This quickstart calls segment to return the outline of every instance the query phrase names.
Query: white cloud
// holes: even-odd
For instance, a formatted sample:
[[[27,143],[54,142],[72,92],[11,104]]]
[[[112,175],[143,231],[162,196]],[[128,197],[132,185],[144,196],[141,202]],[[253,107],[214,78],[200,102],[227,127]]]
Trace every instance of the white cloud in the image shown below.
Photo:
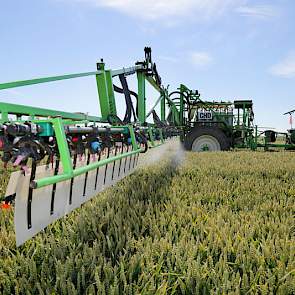
[[[295,52],[291,52],[289,55],[280,62],[276,64],[270,68],[270,73],[273,75],[282,77],[287,78],[294,78],[295,76]]]
[[[192,52],[190,55],[190,60],[193,65],[200,68],[202,67],[202,68],[211,64],[212,64],[213,60],[213,59],[209,53],[205,52]]]
[[[260,19],[267,19],[272,18],[278,15],[278,9],[271,5],[254,5],[250,6],[241,6],[236,9],[236,13],[237,11],[240,15],[248,17],[252,17]]]
[[[91,3],[99,7],[104,7],[116,10],[140,19],[149,20],[155,20],[164,19],[169,21],[169,19],[175,21],[175,18],[181,18],[190,16],[197,20],[200,19],[208,19],[214,17],[219,16],[229,9],[235,8],[244,4],[247,0],[180,0],[108,0],[74,0],[77,1],[87,3]]]

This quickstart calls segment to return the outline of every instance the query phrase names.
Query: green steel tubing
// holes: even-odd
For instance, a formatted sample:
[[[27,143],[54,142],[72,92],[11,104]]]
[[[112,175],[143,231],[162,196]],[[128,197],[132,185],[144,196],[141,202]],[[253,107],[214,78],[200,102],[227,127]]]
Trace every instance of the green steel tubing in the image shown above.
[[[149,126],[148,131],[150,137],[150,141],[153,148],[155,145],[154,138],[152,130],[151,126],[150,128]]]
[[[8,112],[7,112],[3,110],[4,111],[1,110],[1,118],[0,122],[4,123],[5,122],[9,121],[9,119]],[[1,105],[0,107],[1,108]]]
[[[164,144],[163,132],[162,129],[159,129],[160,135],[160,139],[162,144]]]
[[[108,99],[109,101],[110,113],[108,114],[117,115],[116,103],[115,98],[114,88],[113,83],[111,71],[106,71],[106,81],[108,93]]]
[[[63,80],[71,79],[76,78],[96,75],[100,73],[100,71],[93,71],[95,72],[90,72],[71,74],[63,75],[59,76],[55,76],[40,78],[35,79],[18,81],[5,83],[0,84],[0,90],[2,90],[12,88],[27,86],[32,85],[45,83]]]
[[[139,71],[137,72],[138,88],[138,119],[141,124],[145,123],[146,119],[146,106],[145,87],[145,75],[143,72]]]
[[[95,163],[92,163],[86,166],[77,168],[77,169],[72,170],[72,173],[66,173],[59,175],[48,177],[42,179],[36,180],[31,183],[31,187],[35,189],[44,187],[50,185],[68,180],[69,180],[74,177],[84,174],[97,168],[111,163],[118,160],[137,154],[141,152],[143,150],[139,149],[138,149],[133,151],[122,154],[106,159],[104,159]]]
[[[74,177],[76,177],[90,171],[102,166],[118,160],[134,155],[139,153],[143,150],[139,149],[136,149],[138,150],[131,151],[124,154],[121,154],[108,159],[105,159],[101,161],[94,163],[92,163],[86,166],[75,169],[73,172]]]
[[[162,90],[162,89],[156,82],[153,78],[149,76],[145,76],[145,78],[150,84],[150,85],[154,87],[154,89],[158,91],[159,92],[163,91]]]
[[[121,74],[127,75],[131,75],[136,73],[136,71],[144,69],[142,65],[137,65],[137,66],[126,68],[116,70],[112,70],[111,72],[112,76],[113,77],[117,76]]]
[[[27,115],[33,117],[33,116],[52,117],[61,117],[65,119],[78,120],[86,120],[95,122],[99,122],[102,121],[100,117],[93,116],[89,116],[85,114],[77,114],[68,112],[64,112],[55,110],[39,108],[35,107],[13,104],[0,102],[0,112],[2,116],[0,121],[7,121],[8,119],[8,114],[23,115]],[[4,113],[4,118],[3,116]]]
[[[107,79],[110,78],[110,75],[107,77],[105,69],[104,70],[105,64],[103,63],[99,63],[98,65],[99,69],[101,72],[100,74],[96,75],[97,88],[99,97],[100,104],[101,114],[103,120],[106,121],[109,114],[111,114],[110,100],[109,89]]]
[[[180,117],[180,124],[183,125],[184,123],[184,95],[182,91],[181,90],[180,100],[179,109],[180,115],[179,113]]]
[[[149,148],[153,149],[161,146],[166,142],[164,140],[162,141],[161,139],[161,142],[157,144],[154,142],[154,145]]]
[[[69,147],[67,141],[63,123],[61,118],[57,118],[52,120],[53,122],[53,126],[56,138],[60,156],[61,161],[63,166],[63,170],[64,174],[66,174],[71,175],[73,172],[73,168],[70,154]]]
[[[0,90],[1,90],[20,87],[32,85],[45,83],[63,80],[72,79],[82,77],[93,76],[97,75],[101,73],[101,71],[97,70],[99,71],[86,72],[80,73],[68,74],[56,76],[45,77],[26,80],[17,81],[5,83],[0,83]],[[134,67],[124,68],[122,69],[111,71],[111,74],[113,77],[123,73],[127,75],[129,74],[133,74],[138,70],[142,69],[144,67],[140,66],[136,66]]]
[[[158,143],[160,144],[157,144],[150,148],[155,148],[159,147],[163,145],[163,143]]]
[[[132,147],[133,145],[133,150],[138,150],[139,148],[139,147],[136,141],[136,138],[133,126],[131,125],[128,126],[131,139]]]
[[[163,134],[162,129],[158,129],[158,130],[160,134],[160,139],[161,143],[157,144],[155,142],[153,134],[152,129],[153,128],[149,127],[148,132],[151,139],[150,141],[151,145],[150,148],[155,148],[160,146],[164,144],[165,142],[164,137],[163,139]]]
[[[171,111],[172,111],[173,118],[174,124],[175,122],[177,126],[181,126],[180,118],[180,114],[175,104],[171,99],[167,97],[168,103],[169,101]]]
[[[166,97],[168,97],[168,91],[169,90],[165,89],[163,94],[164,94],[162,99],[161,102],[161,120],[164,121],[166,120]]]
[[[259,126],[255,125],[255,140],[254,138],[255,149],[253,150],[257,150],[258,140],[258,127]]]
[[[191,93],[191,89],[189,89],[186,85],[182,84],[181,83],[179,90],[185,92]]]

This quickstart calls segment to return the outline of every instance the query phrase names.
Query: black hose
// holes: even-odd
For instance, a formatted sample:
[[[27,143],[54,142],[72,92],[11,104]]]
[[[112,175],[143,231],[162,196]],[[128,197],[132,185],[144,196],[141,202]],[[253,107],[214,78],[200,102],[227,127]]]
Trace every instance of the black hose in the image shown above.
[[[136,111],[135,115],[134,112],[133,103],[132,105],[132,109],[135,120],[136,119],[138,115],[138,94],[135,92],[131,90],[129,90],[130,94],[131,95],[135,97],[136,99]],[[114,87],[114,91],[118,93],[124,94],[124,93],[123,89],[115,85],[113,85]]]
[[[170,92],[169,97],[170,97],[175,94],[183,95],[185,99],[188,106],[188,118],[190,118],[192,110],[192,108],[194,105],[194,103],[191,103],[189,100],[188,95],[179,91],[175,91],[171,93]],[[181,99],[179,98],[174,98],[176,99],[172,99],[170,100]]]
[[[119,125],[117,126],[125,125],[123,121],[116,115],[112,114],[110,114],[107,116],[107,120],[109,124],[114,125]]]
[[[139,132],[139,133],[136,134],[137,139],[140,143],[144,145],[144,150],[141,151],[141,153],[146,153],[149,147],[148,146],[148,142],[147,137],[143,134]],[[139,139],[140,137],[141,141]]]
[[[186,100],[186,103],[189,105],[193,105],[189,100],[187,95],[186,94],[179,91],[175,91],[171,93],[170,92],[169,97],[170,97],[175,94],[183,95]]]
[[[132,113],[135,119],[136,117],[136,115],[134,110],[132,101],[130,93],[128,86],[127,80],[124,74],[120,74],[119,77],[122,87],[125,98],[126,104],[126,110],[123,122],[126,123],[126,124],[131,122],[131,121]]]

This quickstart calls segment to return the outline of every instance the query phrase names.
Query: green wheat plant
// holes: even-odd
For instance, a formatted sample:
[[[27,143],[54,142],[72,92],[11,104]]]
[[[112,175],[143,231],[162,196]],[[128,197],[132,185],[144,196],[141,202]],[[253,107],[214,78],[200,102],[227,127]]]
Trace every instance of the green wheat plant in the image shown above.
[[[157,164],[137,171],[66,217],[51,225],[33,239],[17,249],[14,244],[13,211],[0,211],[0,294],[295,294],[295,154],[285,153],[241,152],[186,154],[184,162],[177,166],[165,160]],[[4,194],[8,173],[1,169],[0,192]]]

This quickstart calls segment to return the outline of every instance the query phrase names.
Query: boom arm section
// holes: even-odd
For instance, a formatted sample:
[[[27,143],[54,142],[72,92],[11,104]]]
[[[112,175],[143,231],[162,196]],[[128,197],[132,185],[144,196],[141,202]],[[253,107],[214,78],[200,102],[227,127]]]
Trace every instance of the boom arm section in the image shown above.
[[[99,99],[101,117],[80,113],[73,113],[0,102],[0,150],[4,167],[11,166],[17,171],[12,173],[5,197],[1,198],[3,202],[2,208],[6,208],[12,205],[15,209],[16,243],[20,245],[52,222],[70,212],[103,190],[134,171],[139,163],[142,154],[165,143],[173,137],[179,135],[179,130],[163,122],[159,125],[147,123],[146,104],[146,80],[160,93],[159,103],[168,98],[167,92],[163,86],[155,64],[151,58],[151,48],[145,48],[145,61],[137,62],[135,66],[116,70],[107,70],[102,60],[97,65],[97,71],[63,75],[5,83],[0,84],[0,90],[91,76],[95,76]],[[124,93],[126,104],[126,111],[124,119],[117,117],[116,92]],[[136,92],[130,90],[126,78],[130,75],[136,75],[138,82],[138,88]],[[113,78],[119,76],[122,86],[118,87],[113,82]],[[165,107],[161,107],[161,118],[165,117]],[[131,96],[135,97],[137,104],[134,108]]]

